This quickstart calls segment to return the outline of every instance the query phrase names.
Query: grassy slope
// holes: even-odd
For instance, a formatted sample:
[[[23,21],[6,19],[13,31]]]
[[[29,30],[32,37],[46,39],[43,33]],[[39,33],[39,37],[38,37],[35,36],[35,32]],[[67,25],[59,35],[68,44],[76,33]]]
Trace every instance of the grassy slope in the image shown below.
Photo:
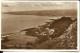
[[[76,25],[77,27],[76,22],[75,22],[71,25],[74,25],[72,27],[70,26],[67,30],[69,31],[64,32],[60,37],[52,39],[53,40],[49,40],[37,45],[36,48],[39,49],[46,49],[44,48],[49,49],[72,49],[70,48],[75,49],[76,49],[77,45],[77,41],[76,43],[77,39],[76,40],[77,36],[76,37],[77,33],[76,31],[77,31]],[[68,39],[64,36],[70,36],[70,38]],[[70,40],[69,42],[67,41]],[[71,28],[72,28],[72,29],[71,30]],[[69,35],[66,35],[67,34]]]

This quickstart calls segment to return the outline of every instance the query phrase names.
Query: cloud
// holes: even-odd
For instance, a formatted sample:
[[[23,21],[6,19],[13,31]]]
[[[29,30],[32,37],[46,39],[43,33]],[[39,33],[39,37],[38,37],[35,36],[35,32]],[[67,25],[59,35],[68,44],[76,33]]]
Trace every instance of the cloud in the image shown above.
[[[9,6],[10,7],[6,9],[12,8],[11,10],[14,11],[21,11],[34,10],[49,10],[62,9],[76,9],[77,7],[77,3],[75,2],[4,2],[2,3]],[[5,10],[6,8],[3,9]]]

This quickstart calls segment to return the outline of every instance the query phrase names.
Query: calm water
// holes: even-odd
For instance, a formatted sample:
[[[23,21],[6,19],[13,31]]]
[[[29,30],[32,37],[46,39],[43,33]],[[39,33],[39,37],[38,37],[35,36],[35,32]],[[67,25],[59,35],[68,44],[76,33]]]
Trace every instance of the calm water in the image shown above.
[[[1,24],[2,28],[2,33],[12,33],[25,29],[33,27],[37,27],[37,26],[45,24],[45,22],[49,21],[49,19],[53,19],[51,18],[56,19],[59,17],[52,17],[46,16],[42,16],[28,15],[13,15],[7,14],[3,14],[2,17],[2,26]]]

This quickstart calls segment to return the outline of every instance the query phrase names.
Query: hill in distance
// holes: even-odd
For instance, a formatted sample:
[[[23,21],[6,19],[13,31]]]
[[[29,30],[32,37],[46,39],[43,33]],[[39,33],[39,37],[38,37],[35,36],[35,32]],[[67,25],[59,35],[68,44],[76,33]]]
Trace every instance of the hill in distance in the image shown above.
[[[76,16],[77,14],[77,10],[36,10],[34,11],[20,11],[8,12],[3,12],[6,14],[19,15],[31,15],[44,16]]]

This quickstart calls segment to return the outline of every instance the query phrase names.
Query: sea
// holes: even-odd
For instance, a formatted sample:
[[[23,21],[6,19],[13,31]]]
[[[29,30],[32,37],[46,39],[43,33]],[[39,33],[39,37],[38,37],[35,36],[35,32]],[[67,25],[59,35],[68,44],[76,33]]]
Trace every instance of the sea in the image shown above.
[[[62,17],[60,16],[44,16],[30,15],[18,15],[6,14],[2,14],[1,23],[1,32],[2,34],[13,33],[20,31],[24,29],[25,29],[41,26],[39,25],[44,25],[46,21],[47,22],[50,22],[51,20],[49,19],[58,19]]]

